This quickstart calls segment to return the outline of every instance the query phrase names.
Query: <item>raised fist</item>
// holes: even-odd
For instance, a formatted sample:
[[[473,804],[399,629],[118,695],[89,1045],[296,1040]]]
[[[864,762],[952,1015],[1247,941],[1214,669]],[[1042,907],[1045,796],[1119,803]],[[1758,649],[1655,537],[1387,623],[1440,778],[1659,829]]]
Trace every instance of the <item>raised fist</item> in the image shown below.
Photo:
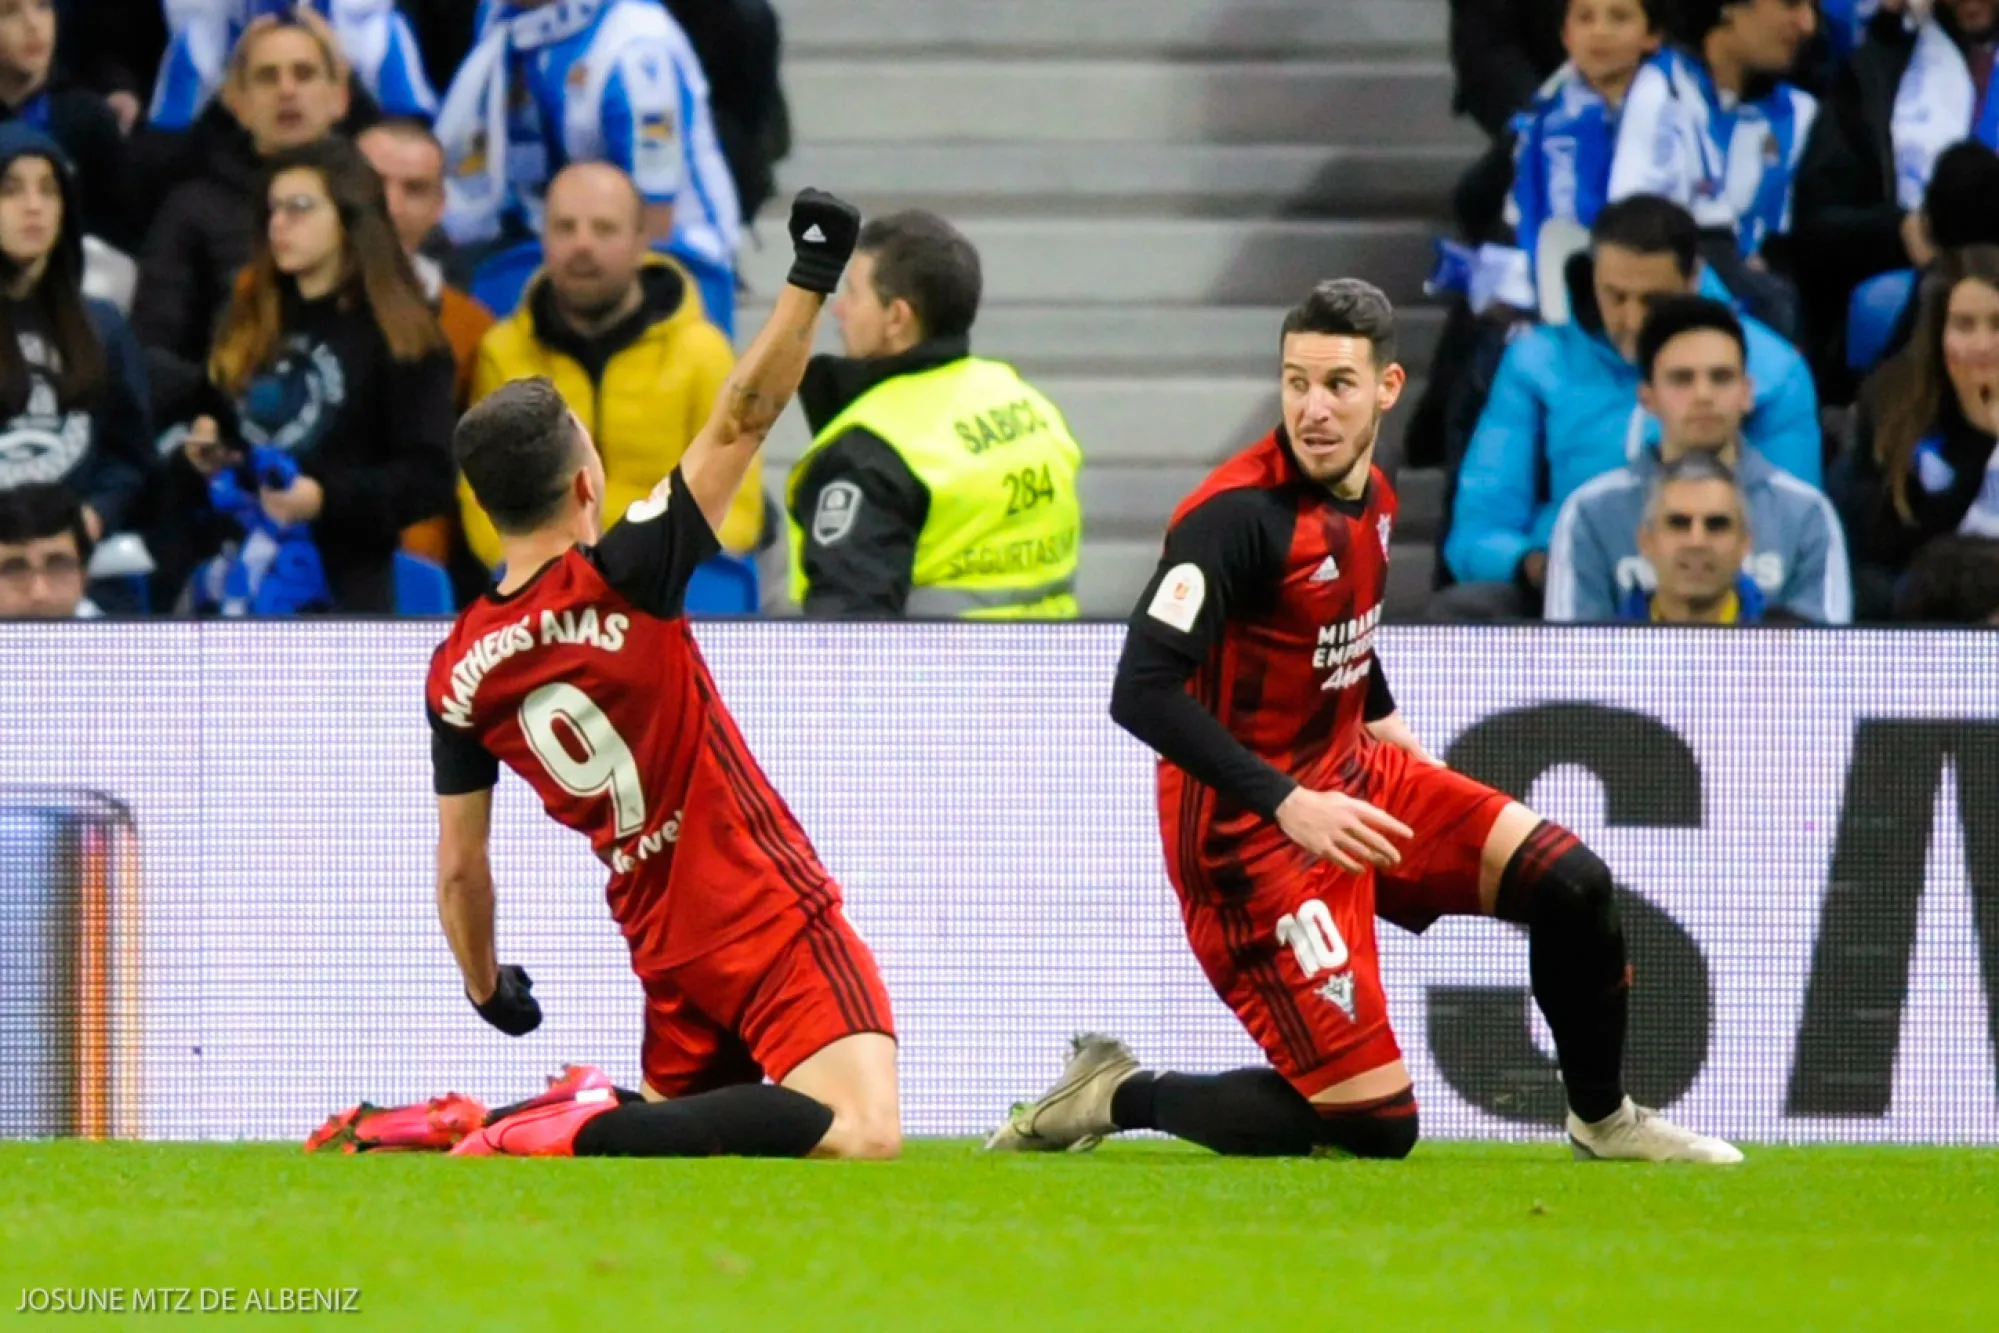
[[[787,281],[792,285],[829,296],[836,289],[845,266],[857,243],[861,222],[859,209],[831,193],[807,187],[794,198],[788,228],[796,256]]]

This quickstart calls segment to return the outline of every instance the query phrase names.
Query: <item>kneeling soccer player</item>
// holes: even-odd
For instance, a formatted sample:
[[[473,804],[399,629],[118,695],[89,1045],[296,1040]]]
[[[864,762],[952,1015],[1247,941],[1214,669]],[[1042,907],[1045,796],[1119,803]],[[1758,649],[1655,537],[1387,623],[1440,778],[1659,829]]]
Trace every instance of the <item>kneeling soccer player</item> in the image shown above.
[[[600,1073],[585,1070],[467,1136],[457,1152],[892,1157],[900,1151],[896,1043],[888,999],[871,952],[843,916],[840,890],[754,758],[722,701],[682,612],[693,572],[720,549],[715,535],[756,451],[799,384],[825,297],[835,288],[858,239],[859,212],[839,198],[809,189],[795,199],[788,225],[795,257],[788,283],[677,468],[606,534],[602,523],[605,469],[585,428],[544,378],[504,384],[460,421],[453,447],[466,482],[502,537],[506,576],[464,611],[433,659],[426,687],[439,814],[438,899],[441,920],[475,1008],[495,1028],[518,1037],[541,1021],[525,971],[496,962],[489,838],[493,790],[502,762],[526,780],[554,820],[587,836],[610,872],[607,897],[645,994],[642,1103],[627,1104]]]
[[[1627,1098],[1620,1081],[1630,976],[1610,871],[1584,844],[1505,795],[1437,764],[1398,715],[1374,647],[1397,499],[1373,460],[1382,417],[1401,395],[1405,373],[1394,361],[1394,312],[1384,294],[1364,281],[1324,282],[1286,318],[1281,335],[1281,426],[1218,469],[1174,514],[1159,567],[1134,613],[1112,696],[1112,717],[1159,753],[1160,834],[1190,941],[1211,983],[1266,1053],[1271,1066],[1212,1075],[1145,1072],[1120,1041],[1082,1036],[1058,1082],[1037,1101],[1018,1107],[987,1141],[990,1151],[1084,1150],[1120,1130],[1159,1130],[1226,1154],[1406,1157],[1419,1137],[1412,1083],[1390,1026],[1378,967],[1375,915],[1419,932],[1442,915],[1492,915],[1528,927],[1532,990],[1554,1037],[1569,1107],[1567,1129],[1577,1157],[1728,1163],[1742,1157],[1731,1145],[1678,1127]]]

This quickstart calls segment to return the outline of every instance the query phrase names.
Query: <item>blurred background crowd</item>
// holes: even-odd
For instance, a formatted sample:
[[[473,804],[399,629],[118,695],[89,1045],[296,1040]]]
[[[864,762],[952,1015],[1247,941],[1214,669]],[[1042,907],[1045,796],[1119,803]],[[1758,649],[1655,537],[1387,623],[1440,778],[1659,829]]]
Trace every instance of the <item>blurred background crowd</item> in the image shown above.
[[[1174,17],[1224,0],[1102,0],[1019,9],[1009,34],[981,6],[929,0],[902,39],[945,60],[821,61],[795,115],[779,57],[795,10],[837,34],[847,14],[801,0],[0,0],[0,616],[446,614],[489,585],[498,543],[453,471],[455,415],[511,377],[551,376],[604,453],[610,519],[664,476],[707,416],[768,287],[755,226],[786,161],[863,178],[809,180],[877,203],[836,309],[839,354],[818,358],[800,395],[806,432],[749,478],[689,604],[705,612],[1054,618],[1123,614],[1189,479],[1275,422],[1273,293],[1346,270],[1377,279],[1405,304],[1427,361],[1380,458],[1404,491],[1391,619],[1999,624],[1999,0],[1449,0],[1407,0],[1402,15],[1436,13],[1439,50],[1367,71],[1368,42],[1404,42],[1366,0],[1294,0],[1295,29],[1198,38],[1209,58],[1257,62],[1213,75],[1199,123],[1179,124],[1120,43],[1171,44]],[[1384,76],[1417,89],[1448,38],[1454,124],[1437,153],[1350,105]],[[1334,159],[1250,142],[1275,99],[1340,147]],[[1423,223],[1267,224],[1375,193]],[[1184,286],[1124,271],[1126,260],[1173,268]],[[1014,56],[972,81],[982,42]],[[1227,261],[1192,278],[1212,235]],[[840,152],[843,135],[877,140],[868,158]],[[1338,105],[1312,110],[1315,69]]]

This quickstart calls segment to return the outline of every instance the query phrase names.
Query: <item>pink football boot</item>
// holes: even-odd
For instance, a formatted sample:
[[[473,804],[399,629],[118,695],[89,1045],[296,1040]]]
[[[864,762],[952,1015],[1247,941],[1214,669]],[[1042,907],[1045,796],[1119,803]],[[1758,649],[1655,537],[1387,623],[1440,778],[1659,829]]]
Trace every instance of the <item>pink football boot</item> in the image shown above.
[[[453,1092],[427,1102],[395,1108],[381,1108],[365,1102],[329,1118],[305,1143],[305,1152],[338,1152],[350,1154],[375,1151],[447,1151],[483,1124],[488,1109],[479,1101]]]
[[[495,1113],[487,1125],[463,1137],[451,1150],[452,1155],[572,1156],[575,1137],[585,1123],[620,1104],[613,1080],[599,1069],[589,1066],[565,1066],[543,1094]]]

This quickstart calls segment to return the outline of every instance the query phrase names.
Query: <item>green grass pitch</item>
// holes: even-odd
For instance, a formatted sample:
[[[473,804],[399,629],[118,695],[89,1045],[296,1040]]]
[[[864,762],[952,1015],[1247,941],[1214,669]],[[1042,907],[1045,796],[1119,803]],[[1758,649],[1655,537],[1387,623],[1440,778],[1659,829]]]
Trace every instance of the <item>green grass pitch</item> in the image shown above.
[[[236,1314],[256,1328],[441,1330],[1001,1330],[1282,1330],[1287,1333],[1543,1330],[1921,1330],[1999,1330],[1999,1157],[1972,1150],[1754,1148],[1733,1170],[1569,1163],[1562,1148],[1426,1143],[1408,1163],[1225,1160],[1173,1145],[1136,1142],[1077,1157],[986,1157],[965,1142],[921,1141],[898,1164],[310,1157],[284,1146],[0,1143],[0,1323],[30,1327],[28,1289],[136,1289],[249,1289],[359,1287],[359,1315]],[[50,1315],[56,1328],[148,1328],[201,1315]]]

